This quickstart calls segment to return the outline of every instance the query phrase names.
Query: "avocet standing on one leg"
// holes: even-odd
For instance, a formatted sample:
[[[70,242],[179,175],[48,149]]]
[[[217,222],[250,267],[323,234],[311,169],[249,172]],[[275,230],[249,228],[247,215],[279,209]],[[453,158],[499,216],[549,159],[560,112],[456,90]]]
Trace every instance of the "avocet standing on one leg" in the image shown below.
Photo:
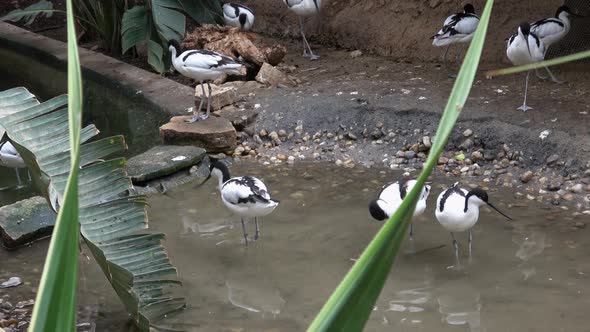
[[[254,177],[246,176],[230,178],[230,174],[226,165],[223,162],[217,161],[212,163],[210,167],[211,173],[209,179],[212,175],[217,177],[219,181],[219,187],[222,200],[225,206],[241,218],[243,233],[246,246],[248,243],[248,236],[246,230],[244,219],[248,217],[254,218],[256,230],[254,240],[258,239],[260,235],[258,221],[258,217],[262,217],[268,215],[278,206],[280,202],[271,198],[264,183],[260,180]]]
[[[479,207],[486,204],[511,221],[511,218],[499,210],[489,202],[487,192],[480,188],[476,188],[469,190],[458,187],[458,181],[450,188],[445,190],[438,196],[435,213],[436,218],[443,227],[450,232],[453,239],[454,251],[457,262],[459,262],[458,249],[458,243],[454,236],[454,232],[460,232],[469,231],[468,245],[469,251],[469,257],[471,257],[472,241],[472,234],[471,229],[477,223],[479,216]]]
[[[208,119],[211,107],[211,87],[209,83],[225,74],[242,75],[245,68],[244,66],[231,58],[216,52],[205,50],[188,50],[181,53],[181,48],[179,43],[175,40],[169,41],[169,49],[171,53],[173,66],[182,75],[193,79],[200,83],[202,90],[202,95],[199,107],[193,110],[193,117],[186,122],[193,122]],[[197,116],[203,105],[205,97],[208,100],[206,115]],[[206,81],[208,88],[208,96],[205,92],[204,84]],[[194,90],[198,89],[196,85]]]
[[[465,4],[463,13],[457,13],[446,18],[442,28],[432,37],[433,41],[433,46],[441,47],[442,46],[447,46],[443,56],[443,62],[445,61],[450,45],[460,43],[466,43],[470,42],[477,27],[479,22],[479,18],[476,14],[472,4]],[[458,60],[461,52],[456,55]]]
[[[543,42],[533,33],[530,32],[530,25],[525,22],[520,24],[517,34],[511,36],[508,41],[506,54],[511,63],[516,66],[528,64],[542,61],[544,59],[545,49]],[[518,109],[526,112],[528,110],[532,108],[527,105],[528,82],[531,71],[527,71],[525,81],[525,88],[523,105],[517,108]]]
[[[312,60],[316,60],[321,58],[313,53],[309,44],[306,38],[304,30],[304,18],[320,14],[321,0],[284,0],[285,3],[292,12],[299,16],[300,24],[300,31],[302,36],[303,42],[303,56],[308,57]]]
[[[16,174],[17,180],[17,188],[22,188],[22,182],[20,178],[19,169],[22,168],[26,168],[26,164],[13,145],[9,141],[5,141],[4,143],[0,144],[0,166],[2,166],[14,169]],[[29,174],[29,181],[30,179],[30,172]]]
[[[378,195],[378,199],[370,202],[369,209],[371,216],[377,220],[382,221],[391,217],[399,207],[408,192],[410,192],[417,182],[416,180],[403,180],[390,183],[384,186]],[[426,202],[431,188],[428,184],[423,187],[420,196],[415,208],[413,216],[414,218],[422,214],[426,207]],[[410,239],[413,239],[413,222],[410,225]]]
[[[249,8],[245,6],[238,4],[231,3],[227,3],[223,5],[223,11],[224,21],[226,25],[237,27],[244,31],[250,31],[254,23],[254,12]]]
[[[571,28],[570,15],[572,15],[570,9],[566,6],[560,6],[557,11],[555,17],[543,19],[535,22],[530,25],[530,29],[543,43],[545,47],[545,54],[551,45],[558,42],[564,38]],[[551,79],[556,83],[564,83],[561,81],[557,80],[547,66],[545,68]],[[547,78],[541,76],[536,69],[537,76],[542,79]]]

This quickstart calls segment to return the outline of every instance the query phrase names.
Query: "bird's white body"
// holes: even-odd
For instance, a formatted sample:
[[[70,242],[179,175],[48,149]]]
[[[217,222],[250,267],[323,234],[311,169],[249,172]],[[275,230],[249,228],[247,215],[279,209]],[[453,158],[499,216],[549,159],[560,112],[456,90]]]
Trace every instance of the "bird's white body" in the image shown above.
[[[278,206],[278,202],[271,198],[264,183],[260,180],[254,177],[247,176],[241,177],[235,177],[223,182],[221,174],[215,174],[219,170],[213,170],[213,174],[217,176],[219,180],[219,185],[222,201],[227,208],[238,216],[251,218],[256,217],[262,217],[268,215]]]
[[[321,8],[321,0],[284,0],[285,4],[287,5],[289,9],[297,15],[303,17],[307,17],[312,16],[318,14],[318,9]]]
[[[253,11],[249,8],[242,5],[230,3],[223,4],[223,11],[224,21],[226,25],[237,27],[243,30],[247,31],[251,30],[254,23],[254,15]]]
[[[546,49],[550,47],[553,44],[559,41],[565,37],[570,30],[571,26],[569,15],[568,11],[562,11],[555,17],[542,20],[535,22],[531,24],[531,32],[535,34],[543,43]]]
[[[23,160],[15,148],[10,142],[6,141],[5,143],[0,146],[0,166],[3,166],[11,168],[25,168],[26,166]]]
[[[466,43],[470,42],[479,22],[479,18],[477,15],[468,13],[459,13],[447,17],[442,27],[433,38],[433,46],[439,47],[459,43]]]
[[[377,202],[379,206],[387,216],[388,218],[392,216],[402,203],[405,196],[416,184],[416,180],[409,180],[402,184],[404,187],[400,189],[400,182],[398,181],[385,185],[379,195]],[[412,217],[416,217],[422,214],[426,208],[426,203],[430,190],[430,186],[426,185],[422,189],[421,193]]]
[[[516,66],[539,62],[544,59],[545,49],[543,42],[535,35],[531,33],[525,36],[519,28],[518,33],[510,37],[508,41],[506,54],[511,63]],[[527,45],[527,38],[528,40],[528,48]]]
[[[438,196],[437,201],[435,215],[440,224],[447,230],[451,232],[463,232],[469,230],[477,223],[479,216],[479,206],[487,204],[475,196],[471,196],[467,203],[467,209],[465,212],[466,202],[467,190],[461,188],[453,187],[444,191]],[[441,201],[444,199],[441,211]]]
[[[220,77],[224,74],[229,74],[240,75],[243,65],[224,55],[212,51],[202,50],[190,50],[183,52],[178,56],[175,48],[171,46],[170,50],[172,54],[172,63],[175,69],[182,75],[196,80],[200,82],[211,81]]]

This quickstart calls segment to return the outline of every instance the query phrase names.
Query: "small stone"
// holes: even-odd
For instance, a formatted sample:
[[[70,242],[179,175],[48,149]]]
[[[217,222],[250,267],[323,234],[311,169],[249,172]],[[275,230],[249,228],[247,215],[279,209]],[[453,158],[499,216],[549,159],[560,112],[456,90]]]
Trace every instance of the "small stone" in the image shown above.
[[[410,159],[412,159],[416,157],[417,153],[414,151],[409,150],[411,151],[406,151],[404,155],[405,158],[409,160]]]
[[[295,157],[293,156],[288,156],[287,161],[290,162],[294,162],[295,161]]]
[[[292,80],[285,74],[275,67],[267,63],[263,63],[263,64],[255,78],[256,81],[262,84],[269,86],[292,86],[290,87],[296,86],[296,83]]]
[[[287,132],[284,130],[282,129],[278,131],[278,136],[282,138],[285,137],[287,137]]]
[[[337,166],[341,166],[343,164],[342,160],[338,159],[335,161],[335,163]]]
[[[353,132],[348,132],[346,135],[348,139],[355,140],[357,140],[357,136],[352,133]]]
[[[279,136],[277,132],[273,131],[269,134],[269,138],[272,142],[273,141],[279,140]]]
[[[561,188],[561,184],[557,182],[550,182],[547,186],[547,190],[550,191],[557,191]]]
[[[232,86],[219,86],[211,83],[212,92],[211,93],[211,112],[223,109],[223,107],[234,104],[242,99],[242,95],[237,93],[237,89]],[[195,96],[195,109],[199,106],[201,99],[202,89],[196,89]],[[202,107],[206,108],[207,102],[204,102]],[[204,101],[207,101],[206,97]]]
[[[437,164],[439,165],[443,165],[447,163],[448,163],[449,159],[449,158],[442,156],[440,157],[439,158]]]
[[[534,173],[531,171],[526,171],[525,173],[521,174],[520,179],[523,183],[528,183],[533,177]]]
[[[285,161],[287,160],[287,156],[283,154],[279,154],[276,156],[278,160]]]
[[[262,138],[266,137],[268,134],[268,133],[265,129],[261,129],[259,132],[259,136]]]
[[[375,140],[381,138],[383,136],[383,132],[382,134],[381,130],[376,129],[371,132],[371,138]]]
[[[474,146],[474,142],[471,139],[467,138],[459,147],[460,149],[465,150],[469,150]]]
[[[560,155],[554,154],[552,155],[546,159],[546,161],[547,165],[551,165],[550,166],[559,160],[559,156]]]
[[[43,197],[33,197],[11,204],[0,207],[0,240],[7,249],[14,249],[50,235],[55,224],[56,215]]]
[[[428,149],[430,149],[432,145],[432,144],[431,140],[429,136],[424,136],[422,139],[422,144]]]
[[[575,184],[575,185],[568,188],[569,191],[575,193],[582,193],[583,189],[584,189],[582,184]]]
[[[10,277],[7,281],[0,283],[0,288],[9,288],[18,286],[23,283],[22,282],[21,278],[17,277]]]
[[[466,129],[463,133],[463,136],[466,137],[470,137],[473,133],[474,132],[470,129]]]
[[[460,171],[461,173],[465,173],[469,171],[470,168],[467,166],[465,166],[461,168]]]
[[[383,126],[384,125],[383,122],[379,121],[378,121],[375,126],[377,127],[375,128],[381,129]]]
[[[561,197],[563,198],[563,199],[567,201],[571,201],[575,198],[574,197],[571,193],[567,193]]]
[[[479,151],[473,151],[471,155],[471,159],[474,161],[482,160],[483,158],[483,154]]]
[[[357,50],[353,51],[349,53],[350,57],[354,59],[354,58],[358,58],[359,57],[363,55],[361,54],[363,54],[361,50]]]

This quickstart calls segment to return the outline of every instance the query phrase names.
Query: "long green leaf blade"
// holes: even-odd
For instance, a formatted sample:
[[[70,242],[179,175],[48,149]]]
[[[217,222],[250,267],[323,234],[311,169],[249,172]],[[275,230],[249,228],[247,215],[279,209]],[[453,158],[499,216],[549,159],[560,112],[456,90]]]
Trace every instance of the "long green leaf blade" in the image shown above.
[[[557,65],[584,59],[590,57],[590,50],[581,52],[540,62],[531,64],[490,71],[486,72],[486,77],[492,77],[522,72],[545,67]]]
[[[374,238],[334,292],[309,327],[307,331],[360,331],[364,326],[384,285],[400,245],[403,240],[421,189],[435,166],[437,160],[468,97],[475,75],[480,58],[492,8],[493,0],[488,0],[468,51],[443,114],[429,158],[412,191],[404,198],[403,202],[396,212],[384,225]]]
[[[59,212],[50,245],[34,309],[30,327],[30,331],[76,331],[76,296],[78,272],[79,227],[78,184],[79,155],[82,109],[82,84],[74,21],[72,4],[71,0],[67,0],[68,67],[68,82],[69,124],[71,160],[70,171],[62,205]]]

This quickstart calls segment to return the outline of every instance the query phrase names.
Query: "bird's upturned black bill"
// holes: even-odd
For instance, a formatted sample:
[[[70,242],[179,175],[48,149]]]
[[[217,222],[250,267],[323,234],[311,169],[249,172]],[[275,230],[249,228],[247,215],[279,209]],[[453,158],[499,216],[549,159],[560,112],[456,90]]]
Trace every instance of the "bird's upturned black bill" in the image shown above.
[[[203,182],[199,184],[194,187],[196,190],[196,188],[200,188],[202,186],[212,177],[212,174],[211,171],[205,180],[203,180]]]
[[[502,212],[493,205],[491,203],[487,203],[487,205],[491,207],[491,208],[495,210],[499,213],[505,217],[510,220],[514,220],[512,218]]]

